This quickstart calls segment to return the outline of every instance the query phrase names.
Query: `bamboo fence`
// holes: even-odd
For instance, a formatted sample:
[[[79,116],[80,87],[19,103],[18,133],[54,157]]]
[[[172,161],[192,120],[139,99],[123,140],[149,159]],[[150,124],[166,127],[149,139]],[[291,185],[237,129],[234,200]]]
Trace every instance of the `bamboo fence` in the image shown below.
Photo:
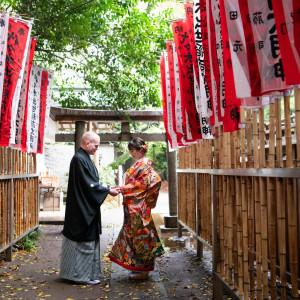
[[[214,278],[222,282],[235,298],[246,299],[300,299],[300,268],[299,264],[300,256],[300,89],[295,89],[293,97],[286,95],[280,99],[275,99],[269,106],[269,120],[265,120],[265,108],[254,110],[242,108],[240,113],[241,129],[237,132],[228,133],[223,131],[223,126],[216,128],[215,140],[206,140],[188,147],[179,149],[178,154],[179,163],[178,176],[178,219],[181,226],[185,227],[213,251]],[[214,299],[223,299],[219,291],[214,290]],[[291,101],[294,101],[295,113],[291,113]]]
[[[34,154],[29,154],[16,150],[4,147],[0,147],[0,252],[7,251],[8,255],[8,259],[10,259],[12,246],[15,243],[29,232],[38,226],[38,203],[39,205],[38,191],[39,187],[38,182],[38,175],[36,174],[36,163]]]

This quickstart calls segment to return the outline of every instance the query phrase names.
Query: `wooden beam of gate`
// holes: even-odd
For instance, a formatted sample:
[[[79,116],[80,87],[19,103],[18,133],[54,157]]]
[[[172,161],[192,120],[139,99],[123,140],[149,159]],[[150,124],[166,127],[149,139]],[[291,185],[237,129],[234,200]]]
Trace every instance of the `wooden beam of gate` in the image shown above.
[[[138,134],[128,133],[121,133],[117,134],[113,133],[104,133],[102,134],[98,134],[100,137],[101,142],[127,142],[133,139],[134,138],[139,137],[143,139],[144,141],[153,142],[166,142],[166,135],[164,134],[158,134],[153,133],[153,134],[142,133]],[[55,142],[75,142],[75,134],[56,134],[55,137]]]
[[[163,122],[163,112],[151,110],[152,111],[120,111],[104,110],[82,109],[72,109],[56,107],[51,107],[50,112],[50,117],[55,121],[88,121],[111,122],[129,122],[130,120],[134,122]]]

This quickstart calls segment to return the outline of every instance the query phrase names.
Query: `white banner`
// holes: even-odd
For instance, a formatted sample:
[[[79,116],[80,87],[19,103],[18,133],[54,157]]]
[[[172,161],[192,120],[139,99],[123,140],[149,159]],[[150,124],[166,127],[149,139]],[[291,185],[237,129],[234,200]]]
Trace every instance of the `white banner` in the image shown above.
[[[201,30],[200,4],[198,0],[194,0],[193,5],[194,29],[196,49],[197,56],[199,68],[199,81],[201,108],[201,115],[204,117],[208,117],[210,114],[208,110],[208,102],[210,102],[210,99],[209,88],[206,81],[205,76],[205,65],[204,61],[203,40]]]
[[[251,97],[250,77],[249,73],[249,69],[247,57],[247,51],[244,31],[243,26],[242,18],[239,6],[239,0],[224,0],[225,13],[228,31],[229,40],[232,62],[234,78],[236,92],[237,98]]]
[[[273,9],[270,1],[261,0],[251,1],[248,0],[249,16],[250,22],[252,29],[256,54],[261,82],[261,89],[262,95],[273,91],[284,90],[288,88],[285,80],[281,56]]]
[[[35,153],[37,150],[38,131],[39,127],[39,113],[40,97],[41,83],[42,73],[43,69],[34,65],[32,65],[31,73],[30,77],[28,95],[28,105],[27,128],[27,151]]]

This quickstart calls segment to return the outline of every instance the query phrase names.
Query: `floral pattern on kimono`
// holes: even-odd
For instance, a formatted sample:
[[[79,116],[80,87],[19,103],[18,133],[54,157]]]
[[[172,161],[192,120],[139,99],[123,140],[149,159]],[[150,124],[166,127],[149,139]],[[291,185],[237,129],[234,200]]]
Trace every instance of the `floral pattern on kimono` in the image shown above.
[[[123,195],[124,217],[124,223],[117,239],[114,244],[109,257],[111,260],[128,269],[144,271],[150,271],[154,269],[154,259],[164,253],[164,250],[153,221],[150,209],[155,208],[161,184],[161,180],[159,176],[152,167],[153,161],[147,158],[142,158],[135,163],[131,168],[126,171],[125,176],[125,185],[120,188]]]

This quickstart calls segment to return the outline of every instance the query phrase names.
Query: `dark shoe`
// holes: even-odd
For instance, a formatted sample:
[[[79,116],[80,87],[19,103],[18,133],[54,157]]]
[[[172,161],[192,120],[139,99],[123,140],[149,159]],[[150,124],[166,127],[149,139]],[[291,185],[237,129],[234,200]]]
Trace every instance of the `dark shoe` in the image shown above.
[[[133,272],[129,274],[129,279],[134,280],[145,280],[149,278],[149,273],[137,273]]]

